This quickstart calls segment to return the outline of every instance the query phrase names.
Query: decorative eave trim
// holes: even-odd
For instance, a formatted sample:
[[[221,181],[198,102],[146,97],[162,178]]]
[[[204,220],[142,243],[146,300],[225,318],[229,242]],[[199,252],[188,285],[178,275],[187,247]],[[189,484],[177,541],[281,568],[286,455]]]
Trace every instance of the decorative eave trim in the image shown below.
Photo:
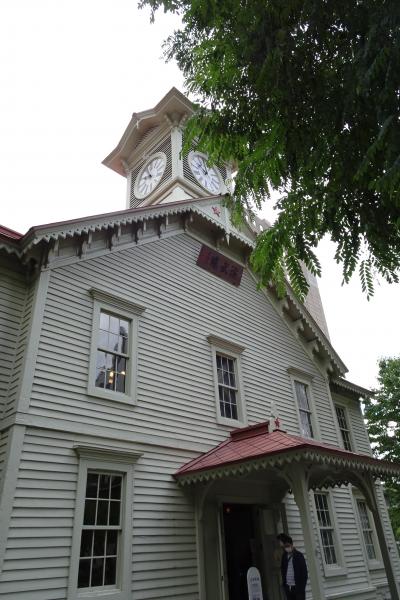
[[[5,241],[0,239],[0,250],[5,250],[8,254],[12,255],[11,254],[15,255],[19,258],[21,258],[23,253],[22,252],[15,243],[16,242],[11,242]]]
[[[133,314],[137,315],[141,315],[146,309],[144,306],[133,302],[129,299],[125,297],[111,293],[106,290],[99,288],[91,288],[89,291],[90,294],[94,299],[112,306],[118,309],[123,309]]]
[[[206,469],[190,473],[176,473],[175,478],[181,486],[197,483],[212,481],[224,478],[241,476],[270,468],[281,469],[290,464],[295,463],[299,464],[303,463],[322,464],[349,471],[353,470],[357,472],[368,472],[376,478],[383,476],[400,476],[400,464],[394,464],[383,461],[378,461],[367,455],[358,455],[353,457],[343,454],[335,454],[308,447],[304,448],[295,448],[275,454],[249,460],[235,462],[212,469]],[[334,485],[338,485],[349,481],[347,478],[343,476]]]
[[[69,238],[124,225],[156,219],[169,215],[177,215],[191,212],[203,218],[228,235],[237,239],[251,249],[254,247],[254,242],[236,230],[229,228],[206,213],[202,209],[203,205],[207,205],[212,201],[216,202],[222,200],[222,196],[202,198],[162,205],[150,206],[145,208],[133,209],[83,218],[75,221],[69,221],[31,228],[22,240],[22,253],[26,253],[33,247],[43,241],[48,242]]]
[[[341,378],[332,378],[330,382],[331,387],[338,387],[350,392],[358,397],[356,398],[363,397],[370,397],[374,395],[374,392],[368,389],[363,387]]]
[[[288,282],[287,285],[287,294],[290,300],[302,315],[302,319],[315,334],[316,336],[316,341],[320,343],[323,347],[330,359],[335,365],[341,375],[348,372],[348,368],[340,358],[333,348],[330,341],[327,338],[320,327],[304,305],[299,302]]]
[[[241,354],[245,350],[245,346],[239,344],[230,340],[211,334],[207,336],[207,341],[211,344],[233,353],[237,354]]]
[[[124,225],[139,223],[172,215],[185,215],[195,214],[213,225],[217,229],[222,232],[226,239],[235,238],[250,250],[254,248],[255,242],[229,225],[229,223],[218,220],[204,209],[211,204],[223,201],[223,196],[218,195],[199,199],[192,199],[163,205],[149,206],[145,208],[137,208],[87,217],[80,219],[31,228],[18,244],[19,250],[14,252],[21,257],[42,242],[49,243],[55,242],[60,239],[72,238],[76,236],[83,236],[98,231],[108,230]],[[286,297],[281,301],[287,305],[289,301],[293,304],[300,315],[301,320],[309,327],[316,337],[309,349],[317,350],[319,344],[334,367],[339,374],[344,374],[348,369],[334,350],[319,326],[310,314],[304,305],[297,300],[289,284],[286,284]],[[257,282],[257,278],[248,266],[248,270]],[[295,327],[300,328],[301,323]]]
[[[105,461],[110,460],[121,463],[134,463],[141,457],[143,453],[125,448],[119,448],[112,446],[99,445],[81,444],[74,444],[73,449],[80,459],[93,459]]]

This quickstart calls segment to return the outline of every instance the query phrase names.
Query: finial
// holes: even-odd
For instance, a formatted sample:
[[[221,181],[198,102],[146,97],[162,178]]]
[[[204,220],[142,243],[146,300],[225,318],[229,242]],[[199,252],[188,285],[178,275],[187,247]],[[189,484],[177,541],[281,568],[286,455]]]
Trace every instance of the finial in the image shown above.
[[[273,431],[280,431],[281,422],[276,405],[274,401],[271,401],[271,420],[273,420],[275,427]]]

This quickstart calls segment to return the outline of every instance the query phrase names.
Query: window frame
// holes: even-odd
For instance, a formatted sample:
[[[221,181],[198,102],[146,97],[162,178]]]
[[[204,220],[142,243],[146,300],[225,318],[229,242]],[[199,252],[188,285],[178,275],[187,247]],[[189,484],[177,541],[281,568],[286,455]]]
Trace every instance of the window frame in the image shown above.
[[[88,531],[92,533],[91,538],[91,551],[90,555],[85,555],[79,554],[78,573],[78,583],[77,587],[80,593],[94,590],[91,588],[98,588],[102,590],[114,590],[117,586],[119,577],[121,552],[120,548],[124,539],[124,533],[122,528],[122,524],[125,506],[126,484],[125,474],[115,470],[109,470],[89,468],[86,473],[88,482],[90,476],[94,475],[98,478],[105,475],[111,478],[118,477],[121,481],[120,498],[116,500],[107,499],[109,505],[109,509],[111,514],[111,503],[118,501],[119,507],[119,517],[118,524],[99,525],[96,523],[91,524],[83,522],[81,528],[81,547],[84,532]],[[117,536],[117,548],[115,553],[116,565],[116,583],[107,585],[103,584],[96,586],[85,586],[79,587],[79,576],[81,560],[88,560],[93,561],[95,557],[99,557],[99,555],[93,554],[96,536],[99,532],[104,532],[105,536],[104,541],[108,540],[110,532],[116,532]],[[85,521],[86,503],[94,500],[93,496],[89,497],[85,494],[83,499],[84,511],[83,521]],[[98,494],[99,489],[96,489],[96,493],[97,515],[99,508],[98,504],[101,499]],[[103,552],[103,557],[106,558],[107,554]],[[106,549],[106,545],[104,545],[104,550]]]
[[[133,476],[134,464],[142,454],[113,448],[91,446],[81,444],[73,447],[79,459],[79,467],[76,494],[75,512],[70,561],[70,571],[68,587],[68,600],[89,600],[103,598],[110,600],[129,600],[131,596],[131,564],[132,530]],[[123,489],[121,500],[121,534],[118,552],[117,569],[117,587],[78,588],[78,578],[81,537],[83,526],[87,476],[88,472],[107,472],[123,475]]]
[[[243,427],[247,425],[247,418],[244,391],[242,377],[242,369],[241,356],[245,347],[226,339],[213,335],[209,335],[207,339],[211,347],[212,366],[214,382],[214,391],[216,411],[216,420],[218,424],[233,427]],[[230,359],[234,360],[235,375],[237,389],[236,398],[238,419],[233,419],[221,416],[219,396],[219,388],[217,366],[217,354],[225,356]]]
[[[344,558],[340,536],[340,531],[334,507],[334,498],[331,490],[321,489],[313,490],[312,497],[312,503],[313,511],[317,534],[318,543],[320,548],[321,561],[324,569],[324,573],[326,577],[339,576],[345,575],[347,571]],[[327,503],[331,525],[334,546],[337,562],[334,564],[328,564],[325,559],[325,554],[323,548],[321,534],[321,529],[319,523],[315,498],[316,495],[324,495],[327,499]]]
[[[96,288],[91,288],[89,292],[93,299],[93,308],[92,325],[87,393],[90,396],[107,399],[133,405],[137,403],[136,393],[137,387],[136,383],[137,379],[138,346],[139,324],[139,318],[143,313],[146,307],[132,302],[128,299],[120,296],[114,295],[104,290]],[[129,322],[128,345],[128,357],[124,393],[112,390],[102,388],[95,386],[97,353],[99,346],[100,324],[100,318],[101,312],[105,312]]]
[[[320,440],[320,433],[313,392],[312,382],[314,378],[312,376],[302,372],[302,371],[291,368],[288,371],[290,377],[293,397],[295,402],[296,412],[299,427],[300,435],[304,437],[302,429],[302,425],[300,412],[300,408],[296,390],[296,382],[306,385],[308,389],[308,398],[310,410],[311,424],[313,432],[313,437],[308,437],[305,439],[311,439]]]
[[[369,570],[375,570],[384,568],[379,542],[376,531],[374,520],[372,514],[364,497],[359,491],[353,490],[354,509],[363,551],[366,565],[367,565]],[[373,544],[376,557],[374,559],[370,559],[367,551],[362,523],[358,503],[360,501],[364,502],[366,507],[368,519],[369,521]]]
[[[340,402],[334,401],[334,405],[335,415],[338,426],[340,434],[340,442],[343,448],[347,451],[356,452],[355,440],[352,432],[351,423],[349,415],[348,407],[344,404]],[[346,450],[342,432],[336,410],[336,406],[344,411],[346,423],[348,427],[347,431],[348,431],[350,440],[351,450]]]

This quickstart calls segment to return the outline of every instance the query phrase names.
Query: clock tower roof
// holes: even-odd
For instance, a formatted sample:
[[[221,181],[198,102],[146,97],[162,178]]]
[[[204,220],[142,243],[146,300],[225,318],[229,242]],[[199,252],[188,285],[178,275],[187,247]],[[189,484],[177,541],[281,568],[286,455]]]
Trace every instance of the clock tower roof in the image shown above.
[[[194,105],[185,95],[173,86],[168,93],[162,98],[154,108],[134,113],[116,148],[101,162],[121,175],[126,176],[127,172],[127,164],[132,153],[138,145],[150,131],[166,123],[172,126],[178,126],[183,124],[194,112]]]

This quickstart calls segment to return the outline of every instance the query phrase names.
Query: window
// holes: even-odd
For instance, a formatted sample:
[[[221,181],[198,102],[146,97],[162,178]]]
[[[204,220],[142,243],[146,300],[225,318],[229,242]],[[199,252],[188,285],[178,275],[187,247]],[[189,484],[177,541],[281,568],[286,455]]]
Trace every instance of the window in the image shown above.
[[[126,375],[129,364],[129,354],[130,322],[107,312],[101,310],[100,315],[100,319],[96,365],[96,371],[95,386],[103,389],[107,389],[122,393],[125,393],[126,385]]]
[[[230,419],[238,420],[238,415],[237,396],[238,394],[236,368],[236,360],[225,355],[218,353],[216,355],[216,360],[218,383],[218,393],[220,412],[221,416]]]
[[[313,438],[312,414],[310,406],[309,385],[301,381],[295,380],[294,383],[297,402],[299,411],[300,419],[301,434],[306,437]]]
[[[241,355],[244,348],[233,342],[211,335],[207,339],[211,345],[214,375],[215,394],[217,418],[217,422],[221,424],[237,426],[241,424],[245,424],[246,420],[243,387],[241,380]]]
[[[334,538],[334,527],[331,518],[329,507],[328,494],[324,493],[315,493],[314,495],[317,518],[320,535],[321,543],[323,551],[324,559],[326,565],[337,565],[337,559]]]
[[[344,448],[349,451],[352,451],[352,446],[351,441],[350,432],[347,421],[345,408],[337,405],[335,407],[339,427],[342,437]]]
[[[79,600],[85,598],[98,598],[106,596],[108,600],[129,600],[131,595],[132,508],[133,496],[133,465],[140,456],[137,452],[104,446],[98,447],[81,444],[73,447],[79,458],[79,471],[72,545],[68,600]]]
[[[357,498],[357,503],[362,531],[364,540],[365,547],[367,555],[369,561],[377,560],[377,558],[374,541],[374,531],[370,519],[368,510],[365,501]]]
[[[121,474],[111,473],[88,472],[87,477],[84,507],[83,525],[81,535],[78,577],[78,588],[101,587],[115,586],[117,582],[117,573],[118,549],[121,543],[121,519],[122,513],[121,509],[123,478]]]
[[[115,296],[103,290],[92,288],[90,292],[94,300],[92,332],[88,386],[88,395],[106,398],[124,402],[134,403],[136,390],[137,344],[138,332],[138,316],[144,312],[144,307],[133,303],[129,300],[119,296]]]

